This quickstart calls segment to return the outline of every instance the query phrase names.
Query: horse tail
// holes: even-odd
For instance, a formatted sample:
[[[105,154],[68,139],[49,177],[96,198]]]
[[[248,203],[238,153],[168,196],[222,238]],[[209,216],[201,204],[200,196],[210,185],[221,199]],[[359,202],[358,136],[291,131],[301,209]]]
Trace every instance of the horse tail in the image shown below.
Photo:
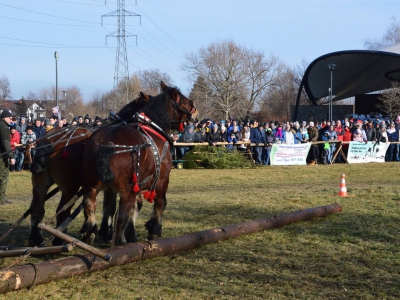
[[[107,145],[98,145],[95,152],[96,168],[96,172],[100,182],[104,183],[108,183],[114,180],[115,176],[110,167],[110,159],[114,154],[114,152],[115,148]]]
[[[41,139],[36,145],[36,149],[33,161],[30,167],[30,171],[34,174],[38,174],[44,172],[47,168],[50,162],[50,155],[52,152],[52,146],[50,141],[46,139]]]

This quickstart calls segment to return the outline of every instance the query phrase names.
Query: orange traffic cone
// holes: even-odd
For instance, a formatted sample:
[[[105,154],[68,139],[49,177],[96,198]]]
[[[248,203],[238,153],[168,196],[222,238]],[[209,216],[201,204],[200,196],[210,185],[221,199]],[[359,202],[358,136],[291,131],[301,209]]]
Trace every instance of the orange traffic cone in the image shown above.
[[[347,197],[348,196],[347,191],[345,180],[345,174],[342,174],[341,179],[340,187],[339,192],[339,196],[343,197]]]

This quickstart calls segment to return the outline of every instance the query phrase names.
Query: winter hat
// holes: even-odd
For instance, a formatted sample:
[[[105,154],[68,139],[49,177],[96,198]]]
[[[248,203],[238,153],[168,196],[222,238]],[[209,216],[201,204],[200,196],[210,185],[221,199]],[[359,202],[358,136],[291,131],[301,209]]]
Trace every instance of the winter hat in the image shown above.
[[[2,118],[11,117],[12,117],[12,116],[11,112],[7,110],[3,110],[3,111],[0,117]]]
[[[52,113],[54,114],[58,114],[59,111],[59,107],[57,106],[52,108]]]
[[[310,121],[309,124],[310,127],[313,127],[314,126],[314,122],[312,121]]]
[[[218,125],[216,123],[215,125],[214,123],[213,128],[218,129]]]
[[[50,120],[48,119],[46,119],[45,124],[47,126],[51,125]]]
[[[10,130],[15,129],[16,129],[16,125],[14,124],[10,124],[9,126]]]
[[[28,125],[26,131],[30,129],[31,130],[33,130],[33,126],[32,125]]]
[[[194,127],[192,124],[190,124],[188,125],[187,126],[188,131],[190,129],[192,129],[193,131]]]

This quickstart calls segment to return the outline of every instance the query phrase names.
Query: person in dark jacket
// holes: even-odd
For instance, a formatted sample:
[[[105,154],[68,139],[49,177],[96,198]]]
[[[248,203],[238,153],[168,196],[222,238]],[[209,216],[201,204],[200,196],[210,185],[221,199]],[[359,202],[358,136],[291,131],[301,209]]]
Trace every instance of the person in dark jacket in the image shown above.
[[[370,121],[369,119],[368,124],[365,129],[366,137],[367,137],[367,141],[370,141],[375,142],[376,140],[377,135],[376,130],[373,125],[373,123],[371,119]]]
[[[211,131],[207,133],[206,141],[208,142],[210,146],[216,146],[217,141],[218,142],[221,142],[221,135],[218,129],[218,125],[216,124],[214,124]]]
[[[266,143],[264,147],[263,156],[263,164],[265,165],[269,165],[270,163],[270,154],[272,149],[272,145],[277,142],[272,132],[271,128],[267,128],[266,131]]]
[[[9,125],[11,121],[12,114],[7,110],[3,110],[3,111],[0,117],[0,151],[2,155],[2,160],[0,160],[0,204],[8,204],[12,202],[5,199],[6,195],[6,191],[9,177],[9,168],[10,164],[15,165],[15,161],[14,156],[11,150],[10,141],[10,134]]]
[[[257,146],[253,147],[254,156],[254,160],[256,164],[262,164],[262,156],[263,146],[258,146],[258,144],[265,144],[266,142],[265,132],[261,123],[260,122],[256,128],[252,128],[250,132],[250,142],[256,144],[256,145]]]
[[[206,133],[206,129],[205,128],[201,128],[200,131],[196,131],[194,134],[194,142],[199,143],[206,142],[206,137],[207,137]]]
[[[35,125],[33,127],[33,132],[35,133],[36,137],[36,139],[38,139],[44,136],[46,132],[46,128],[41,125],[41,121],[40,119],[36,119],[35,121]]]
[[[184,132],[180,137],[179,142],[184,143],[193,143],[194,141],[194,128],[192,124],[190,124],[185,127]],[[179,149],[181,153],[181,157],[184,157],[185,154],[193,148],[193,146],[180,146]]]

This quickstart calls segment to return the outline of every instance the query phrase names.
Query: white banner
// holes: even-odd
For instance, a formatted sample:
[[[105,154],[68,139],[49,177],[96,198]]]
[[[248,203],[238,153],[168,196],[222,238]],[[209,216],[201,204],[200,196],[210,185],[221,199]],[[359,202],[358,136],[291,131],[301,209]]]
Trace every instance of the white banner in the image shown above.
[[[273,144],[271,149],[270,160],[271,165],[306,165],[306,160],[311,144],[309,143],[305,143],[301,144],[295,144],[291,145],[281,144]]]
[[[385,162],[385,155],[390,143],[384,143],[380,142],[380,143],[369,142],[365,143],[361,142],[350,142],[348,151],[347,158],[348,163],[356,163],[379,162]]]

